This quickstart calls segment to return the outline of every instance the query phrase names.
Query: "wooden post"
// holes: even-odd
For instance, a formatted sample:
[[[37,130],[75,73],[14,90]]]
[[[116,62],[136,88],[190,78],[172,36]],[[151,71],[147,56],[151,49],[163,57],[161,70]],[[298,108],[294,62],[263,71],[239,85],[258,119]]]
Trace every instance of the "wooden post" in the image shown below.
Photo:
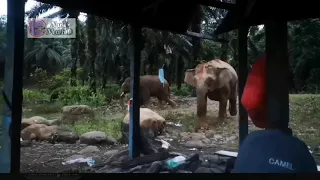
[[[267,96],[268,118],[271,128],[284,129],[288,129],[289,119],[289,88],[288,84],[289,66],[289,62],[287,48],[287,22],[282,20],[269,20],[265,23],[266,39],[267,75]]]
[[[25,2],[20,0],[7,0],[7,16],[8,20],[7,27],[7,43],[5,69],[4,91],[2,94],[5,100],[4,115],[4,119],[2,125],[4,131],[2,135],[3,139],[1,150],[0,168],[0,172],[5,173],[13,173],[17,174],[20,173],[20,137],[22,113],[22,101],[23,97],[22,93],[23,81],[23,70],[24,48],[24,8]]]
[[[140,147],[141,149],[140,142],[140,91],[139,87],[140,81],[140,67],[141,47],[142,43],[141,39],[142,37],[141,30],[141,26],[139,26],[135,24],[134,23],[131,27],[131,37],[133,41],[130,48],[131,54],[130,74],[131,78],[131,84],[130,95],[133,100],[132,102],[132,106],[130,106],[130,121],[129,128],[130,126],[129,133],[129,149],[130,157],[132,158],[139,157],[140,155]]]
[[[247,80],[248,72],[247,50],[247,44],[248,26],[244,25],[241,25],[238,30],[238,60],[239,64],[238,69],[238,84],[239,112],[239,145],[241,144],[248,134],[248,115],[246,111],[241,102],[241,100],[244,88]]]

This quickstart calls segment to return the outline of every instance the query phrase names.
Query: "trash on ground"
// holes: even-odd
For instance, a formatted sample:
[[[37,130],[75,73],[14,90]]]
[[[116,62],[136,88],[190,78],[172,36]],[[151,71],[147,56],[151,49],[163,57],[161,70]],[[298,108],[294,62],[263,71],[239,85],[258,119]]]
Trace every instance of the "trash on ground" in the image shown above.
[[[154,140],[159,141],[163,144],[162,145],[161,147],[165,149],[167,149],[171,146],[170,145],[167,141],[160,139],[156,139]]]
[[[177,156],[174,158],[170,159],[166,161],[167,166],[170,168],[174,168],[178,166],[179,166],[179,165],[184,163],[186,159],[184,156]]]
[[[181,127],[184,126],[180,123],[167,122],[166,124],[171,125],[178,126],[176,127]]]
[[[82,158],[72,159],[65,162],[62,162],[63,165],[78,163],[84,163],[86,162],[90,167],[94,165],[95,163],[95,161],[91,158],[93,157],[88,157],[86,158]]]

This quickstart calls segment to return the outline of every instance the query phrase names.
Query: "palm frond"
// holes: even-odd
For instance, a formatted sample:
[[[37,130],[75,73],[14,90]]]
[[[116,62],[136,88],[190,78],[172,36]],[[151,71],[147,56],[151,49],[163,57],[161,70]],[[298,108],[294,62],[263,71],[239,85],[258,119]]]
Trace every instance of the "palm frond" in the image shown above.
[[[57,64],[61,65],[64,63],[62,63],[62,59],[60,55],[60,54],[52,49],[48,48],[47,51],[47,55],[49,59],[51,62],[51,64],[54,60]]]
[[[31,18],[35,18],[51,9],[55,7],[54,6],[49,4],[41,3],[37,3],[36,6],[32,7],[29,11],[26,12],[26,15]]]

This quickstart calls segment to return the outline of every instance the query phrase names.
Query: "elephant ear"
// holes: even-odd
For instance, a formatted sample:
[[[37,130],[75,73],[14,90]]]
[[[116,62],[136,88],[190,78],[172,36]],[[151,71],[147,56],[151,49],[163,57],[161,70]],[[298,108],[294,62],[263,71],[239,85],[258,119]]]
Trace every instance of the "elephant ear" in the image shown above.
[[[184,82],[191,86],[196,87],[195,73],[195,69],[188,69],[185,73],[185,75]]]

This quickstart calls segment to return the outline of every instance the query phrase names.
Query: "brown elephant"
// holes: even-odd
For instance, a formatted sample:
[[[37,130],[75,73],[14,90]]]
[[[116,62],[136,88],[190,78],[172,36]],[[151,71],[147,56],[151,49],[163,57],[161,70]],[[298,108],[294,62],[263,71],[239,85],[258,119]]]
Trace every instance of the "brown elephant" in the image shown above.
[[[159,77],[155,75],[143,75],[145,76],[140,76],[140,105],[148,105],[150,101],[150,97],[154,97],[158,98],[160,108],[161,106],[162,108],[162,101],[168,102],[172,107],[176,107],[176,103],[172,100],[170,98],[170,90],[168,82],[165,79],[164,87],[163,85],[160,81]],[[130,92],[130,77],[128,77],[124,82],[121,87],[121,93],[120,97],[123,98],[125,94]]]
[[[187,70],[186,72],[184,81],[188,84],[196,88],[197,100],[197,120],[195,124],[195,129],[196,131],[202,127],[208,127],[206,116],[207,106],[207,97],[211,100],[219,101],[219,119],[226,119],[226,113],[227,103],[229,99],[229,111],[231,116],[237,115],[237,109],[236,105],[237,99],[238,77],[236,72],[234,68],[226,62],[216,59],[202,64],[198,64],[196,68]]]

